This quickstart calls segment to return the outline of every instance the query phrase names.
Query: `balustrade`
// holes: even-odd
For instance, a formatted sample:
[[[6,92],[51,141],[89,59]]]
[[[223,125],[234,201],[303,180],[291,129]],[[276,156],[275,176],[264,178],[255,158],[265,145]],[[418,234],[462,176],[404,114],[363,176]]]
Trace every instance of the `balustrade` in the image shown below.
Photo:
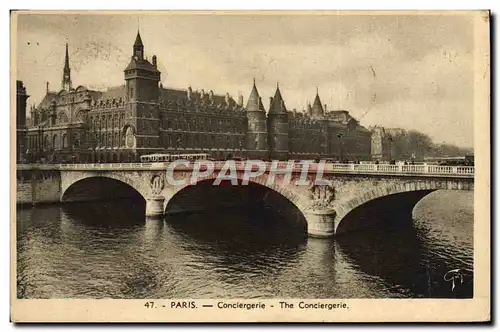
[[[472,166],[449,166],[427,165],[399,165],[377,164],[333,164],[325,163],[324,173],[361,173],[365,174],[376,173],[391,173],[412,175],[413,174],[446,175],[474,175],[475,168]],[[169,163],[93,163],[91,164],[55,164],[51,165],[37,164],[21,164],[17,165],[17,170],[27,170],[38,169],[42,170],[49,169],[72,170],[113,169],[127,170],[140,169],[166,169]],[[213,161],[215,170],[220,170],[224,165],[226,161]],[[237,170],[244,170],[246,163],[243,161],[236,161],[235,163]],[[183,164],[178,164],[175,169],[182,170],[187,170],[192,169],[192,164],[187,166]],[[291,171],[298,172],[302,171],[304,165],[295,163]],[[317,170],[319,164],[309,162],[308,167],[309,171],[313,172]],[[279,162],[277,166],[279,170],[284,170],[288,167],[288,162]],[[266,161],[266,169],[270,170],[272,163]]]

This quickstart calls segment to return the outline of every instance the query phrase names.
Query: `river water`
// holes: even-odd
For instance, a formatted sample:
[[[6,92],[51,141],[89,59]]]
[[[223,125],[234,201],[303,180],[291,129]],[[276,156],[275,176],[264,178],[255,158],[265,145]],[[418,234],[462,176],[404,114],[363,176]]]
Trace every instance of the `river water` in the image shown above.
[[[144,203],[136,201],[91,202],[60,206],[17,208],[17,298],[380,298],[440,298],[473,297],[473,192],[439,191],[428,195],[415,206],[413,223],[399,229],[358,232],[331,239],[308,238],[300,225],[264,210],[237,208],[199,214],[181,214],[168,216],[163,220],[144,220]],[[464,283],[457,282],[452,292],[452,281],[443,280],[446,272],[453,269],[461,269]]]

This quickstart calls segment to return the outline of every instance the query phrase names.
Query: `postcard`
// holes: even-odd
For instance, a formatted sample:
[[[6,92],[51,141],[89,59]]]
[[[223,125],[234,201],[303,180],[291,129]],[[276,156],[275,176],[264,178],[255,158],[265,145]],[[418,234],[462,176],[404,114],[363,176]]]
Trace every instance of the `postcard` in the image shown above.
[[[490,13],[486,11],[11,11],[11,322],[490,322]]]

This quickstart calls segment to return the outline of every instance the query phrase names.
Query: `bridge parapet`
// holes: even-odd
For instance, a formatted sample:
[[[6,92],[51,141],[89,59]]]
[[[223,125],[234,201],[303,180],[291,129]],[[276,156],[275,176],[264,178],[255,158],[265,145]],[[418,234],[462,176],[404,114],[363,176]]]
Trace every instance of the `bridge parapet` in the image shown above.
[[[307,220],[309,233],[318,236],[331,236],[337,232],[344,218],[352,211],[375,200],[382,202],[383,197],[386,211],[395,206],[405,206],[410,211],[421,196],[440,189],[455,190],[474,190],[474,167],[423,165],[331,164],[309,163],[307,173],[301,164],[282,162],[274,163],[266,162],[266,171],[246,180],[255,184],[266,187],[284,197],[301,211]],[[49,174],[56,174],[53,187],[58,189],[57,194],[52,195],[55,200],[59,195],[61,202],[68,188],[87,179],[102,177],[119,181],[135,189],[146,201],[146,215],[162,216],[170,199],[185,187],[195,184],[192,180],[216,179],[218,175],[226,173],[225,162],[213,162],[214,172],[197,178],[194,164],[176,164],[172,176],[175,180],[179,180],[182,185],[170,182],[168,170],[172,163],[138,163],[23,165],[17,165],[18,189],[34,190],[38,193],[24,196],[42,197],[37,194],[48,190],[39,184],[46,182]],[[232,161],[236,170],[237,184],[245,183],[245,170],[250,170],[246,161]],[[319,165],[324,165],[322,178],[327,182],[316,182]],[[289,178],[282,172],[287,168],[293,172]],[[99,181],[91,181],[94,185]],[[398,200],[392,200],[396,195]],[[411,202],[405,205],[404,201]],[[272,172],[281,173],[276,175]]]
[[[334,173],[345,174],[375,174],[388,175],[411,176],[419,175],[428,176],[464,177],[473,178],[475,173],[475,168],[472,166],[450,166],[428,165],[399,165],[377,164],[334,164],[308,163],[308,172],[317,172],[321,164],[324,165],[323,172],[326,174]],[[118,170],[122,171],[129,170],[166,170],[170,167],[175,166],[174,171],[187,171],[195,169],[194,163],[186,164],[160,163],[100,163],[96,164],[55,164],[51,165],[43,164],[21,164],[17,165],[17,170],[33,170],[37,169],[44,170],[54,169],[69,171],[75,170],[79,171],[86,170],[84,171]],[[303,164],[295,163],[290,168],[292,172],[297,173],[301,172],[305,166]],[[244,171],[246,166],[246,161],[234,161],[236,170],[240,171]],[[226,162],[223,161],[213,161],[214,170],[221,170]],[[279,162],[275,165],[279,169],[283,169],[287,167],[287,162]],[[265,162],[267,172],[271,170],[273,165],[271,162]],[[206,161],[198,161],[203,164]]]

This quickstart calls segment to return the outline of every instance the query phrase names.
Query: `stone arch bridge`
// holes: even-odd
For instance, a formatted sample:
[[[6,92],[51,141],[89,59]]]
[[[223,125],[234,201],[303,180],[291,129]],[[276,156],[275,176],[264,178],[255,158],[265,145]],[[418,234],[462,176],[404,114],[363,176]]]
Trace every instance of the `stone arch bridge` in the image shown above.
[[[363,227],[356,222],[346,222],[346,217],[358,209],[368,207],[372,210],[377,210],[387,216],[411,216],[412,211],[417,202],[429,193],[439,189],[458,190],[474,190],[474,167],[415,165],[396,166],[392,165],[327,164],[322,175],[323,182],[317,182],[317,172],[312,170],[306,173],[299,167],[294,166],[288,178],[283,174],[273,174],[268,163],[264,174],[247,179],[249,183],[261,186],[282,196],[294,205],[303,215],[307,223],[308,233],[313,236],[327,237]],[[146,200],[146,215],[160,217],[164,214],[168,204],[174,196],[187,187],[202,181],[215,180],[222,170],[223,164],[216,162],[214,172],[210,175],[193,180],[193,169],[188,166],[177,166],[172,173],[174,179],[179,184],[173,184],[166,171],[168,166],[164,164],[82,164],[60,165],[18,165],[17,171],[18,183],[18,203],[57,202],[83,201],[107,198],[100,196],[96,197],[95,190],[90,196],[81,191],[78,195],[74,195],[76,185],[82,187],[101,182],[103,178],[113,180],[132,188]],[[116,197],[121,193],[120,187],[114,187],[110,184],[99,190],[100,194]],[[41,192],[48,181],[54,181],[50,190],[55,191],[50,199],[35,199],[48,191]],[[245,179],[243,166],[235,161],[237,183],[241,186]]]

